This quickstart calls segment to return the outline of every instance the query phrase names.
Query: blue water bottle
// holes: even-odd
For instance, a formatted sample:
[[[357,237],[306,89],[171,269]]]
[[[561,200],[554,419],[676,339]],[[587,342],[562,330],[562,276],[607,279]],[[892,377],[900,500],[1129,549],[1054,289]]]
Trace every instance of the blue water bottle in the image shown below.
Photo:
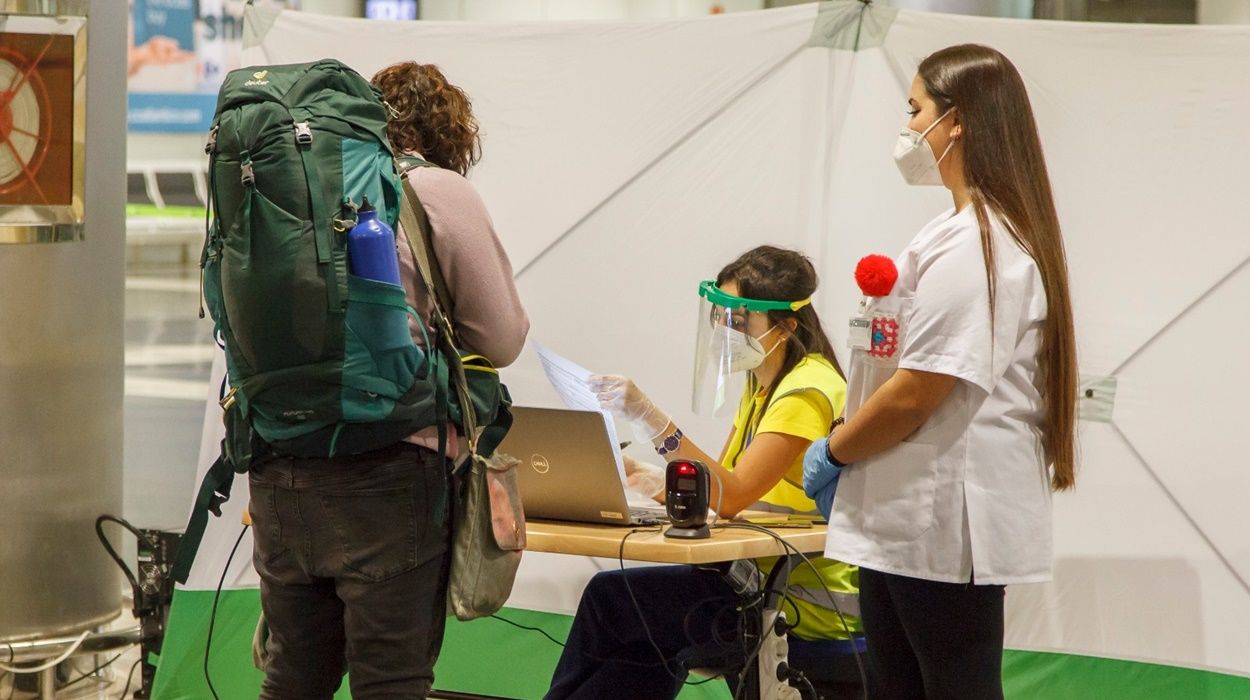
[[[378,219],[376,211],[365,196],[362,206],[357,210],[358,222],[348,233],[348,259],[350,272],[357,276],[392,284],[399,285],[400,279],[394,232],[386,223]]]

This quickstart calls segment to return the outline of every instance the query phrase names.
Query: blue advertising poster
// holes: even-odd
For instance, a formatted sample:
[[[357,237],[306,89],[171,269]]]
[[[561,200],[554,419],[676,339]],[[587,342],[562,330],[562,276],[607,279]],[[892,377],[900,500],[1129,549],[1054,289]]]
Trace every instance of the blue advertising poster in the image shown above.
[[[226,73],[241,66],[244,0],[130,0],[130,38],[128,50],[128,130],[134,132],[202,132],[208,129],[215,109],[217,92]],[[298,7],[298,0],[287,0],[279,4],[294,8]]]

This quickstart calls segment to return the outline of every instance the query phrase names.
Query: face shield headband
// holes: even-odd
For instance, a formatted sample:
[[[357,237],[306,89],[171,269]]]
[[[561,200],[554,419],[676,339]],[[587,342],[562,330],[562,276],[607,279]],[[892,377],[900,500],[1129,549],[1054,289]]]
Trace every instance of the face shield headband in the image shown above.
[[[764,300],[732,295],[721,290],[714,281],[704,281],[699,284],[700,303],[698,333],[696,342],[694,383],[692,397],[692,406],[695,412],[704,415],[721,415],[725,406],[739,398],[745,386],[746,371],[758,367],[768,354],[758,340],[771,332],[771,328],[755,338],[746,332],[746,323],[749,313],[784,310],[797,311],[811,303],[810,298],[794,301]]]

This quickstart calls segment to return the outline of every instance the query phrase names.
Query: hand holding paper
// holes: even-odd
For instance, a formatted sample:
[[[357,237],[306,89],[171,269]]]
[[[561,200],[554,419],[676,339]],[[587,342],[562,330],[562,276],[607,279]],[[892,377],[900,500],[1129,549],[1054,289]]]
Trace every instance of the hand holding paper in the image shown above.
[[[549,381],[567,407],[576,410],[599,412],[603,417],[608,435],[611,441],[618,472],[623,483],[627,477],[622,459],[615,423],[610,413],[600,406],[599,398],[590,389],[587,383],[591,375],[590,371],[542,346],[531,340]]]
[[[617,375],[592,375],[588,380],[587,384],[590,390],[595,393],[599,405],[629,420],[643,428],[647,438],[653,441],[664,433],[671,421],[668,415],[657,407],[646,394],[642,392],[632,380],[626,377]]]

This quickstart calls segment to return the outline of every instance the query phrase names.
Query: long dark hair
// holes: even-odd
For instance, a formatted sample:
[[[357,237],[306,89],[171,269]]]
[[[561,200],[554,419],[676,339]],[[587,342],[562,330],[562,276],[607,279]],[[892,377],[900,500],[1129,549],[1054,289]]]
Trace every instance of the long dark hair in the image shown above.
[[[980,227],[992,316],[995,300],[994,249],[989,221],[990,211],[999,215],[1017,244],[1036,261],[1045,290],[1048,307],[1038,359],[1043,381],[1042,396],[1045,403],[1043,434],[1045,449],[1054,466],[1050,484],[1055,491],[1071,488],[1075,481],[1075,428],[1078,379],[1075,340],[1065,250],[1038,131],[1023,80],[1014,65],[999,52],[988,47],[968,44],[945,48],[927,57],[919,66],[919,75],[941,114],[953,107],[962,132],[964,174]]]
[[[798,301],[812,297],[818,286],[819,278],[810,260],[800,252],[771,246],[759,246],[744,253],[721,270],[715,279],[718,286],[732,281],[737,283],[739,296],[752,299],[782,301]],[[784,309],[764,312],[773,325],[783,325],[787,319],[795,319],[796,327],[785,346],[782,366],[765,399],[764,406],[768,407],[779,380],[791,371],[809,354],[818,354],[828,360],[840,377],[845,377],[833,350],[833,346],[822,326],[819,317],[810,303],[795,311]]]
[[[382,68],[371,80],[393,112],[388,120],[387,135],[396,152],[417,152],[434,164],[464,175],[481,157],[478,123],[472,112],[471,101],[463,90],[449,82],[437,66],[409,61]]]

